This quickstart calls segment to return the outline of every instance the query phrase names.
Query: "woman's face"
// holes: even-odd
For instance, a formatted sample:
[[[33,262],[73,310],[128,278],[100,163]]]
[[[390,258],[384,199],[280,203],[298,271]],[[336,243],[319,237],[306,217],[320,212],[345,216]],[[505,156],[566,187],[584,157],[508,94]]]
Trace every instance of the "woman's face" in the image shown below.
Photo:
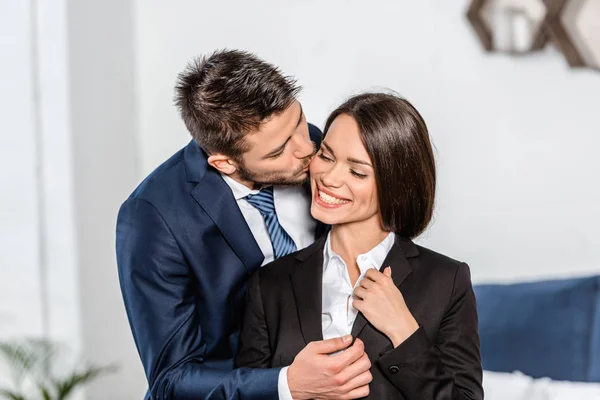
[[[336,118],[331,125],[319,151],[310,164],[310,175],[312,194],[311,215],[316,219],[324,223],[334,225],[354,223],[372,223],[381,226],[375,178],[371,160],[361,140],[358,125],[352,117],[342,114]]]

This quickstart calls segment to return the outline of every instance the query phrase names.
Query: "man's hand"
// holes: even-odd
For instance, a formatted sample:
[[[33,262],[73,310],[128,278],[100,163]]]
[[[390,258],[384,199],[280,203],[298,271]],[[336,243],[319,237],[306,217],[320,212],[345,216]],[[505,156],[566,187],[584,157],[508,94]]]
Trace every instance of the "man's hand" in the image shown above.
[[[287,371],[288,385],[294,400],[315,399],[354,399],[364,397],[369,394],[369,383],[373,380],[370,371],[371,364],[364,350],[364,343],[358,338],[352,346],[348,347],[352,340],[352,336],[348,335],[341,338],[337,338],[310,343],[297,355]],[[346,349],[346,350],[338,354],[328,355]]]

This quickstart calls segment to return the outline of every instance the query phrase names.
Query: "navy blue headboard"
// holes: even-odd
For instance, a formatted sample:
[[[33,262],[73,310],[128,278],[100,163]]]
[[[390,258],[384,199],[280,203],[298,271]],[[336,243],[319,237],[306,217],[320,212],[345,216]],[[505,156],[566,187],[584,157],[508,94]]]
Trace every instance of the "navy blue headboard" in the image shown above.
[[[532,377],[549,377],[553,379],[590,382],[600,382],[600,276],[580,278],[532,282],[503,285],[475,285],[479,319],[479,328],[483,367],[487,370],[502,372],[511,372],[518,370]]]

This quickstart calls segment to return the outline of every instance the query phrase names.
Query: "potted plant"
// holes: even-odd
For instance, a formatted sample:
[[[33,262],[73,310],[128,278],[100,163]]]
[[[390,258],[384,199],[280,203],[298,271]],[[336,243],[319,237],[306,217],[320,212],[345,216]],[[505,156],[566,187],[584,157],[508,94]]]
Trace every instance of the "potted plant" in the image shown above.
[[[42,339],[28,339],[23,341],[0,342],[0,359],[9,373],[9,387],[0,387],[0,399],[19,400],[67,400],[81,387],[105,373],[116,371],[115,366],[105,366],[101,367],[89,365],[78,368],[68,367],[69,363],[65,354],[56,343]]]

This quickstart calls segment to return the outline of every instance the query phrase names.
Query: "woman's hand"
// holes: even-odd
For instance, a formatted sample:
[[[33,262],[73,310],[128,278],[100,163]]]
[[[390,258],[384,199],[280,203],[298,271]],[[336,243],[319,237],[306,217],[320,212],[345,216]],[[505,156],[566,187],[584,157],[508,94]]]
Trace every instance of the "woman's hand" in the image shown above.
[[[396,347],[413,334],[418,328],[418,324],[410,312],[400,291],[391,278],[391,267],[386,267],[383,274],[375,269],[369,269],[359,285],[354,289],[354,295],[358,298],[353,301],[353,306],[364,315],[369,322],[388,337]]]

